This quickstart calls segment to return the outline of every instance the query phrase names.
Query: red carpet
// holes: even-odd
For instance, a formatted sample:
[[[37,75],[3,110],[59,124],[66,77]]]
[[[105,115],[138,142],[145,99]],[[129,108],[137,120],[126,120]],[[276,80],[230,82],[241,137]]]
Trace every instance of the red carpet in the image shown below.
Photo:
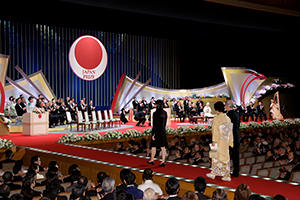
[[[16,145],[33,147],[77,156],[83,157],[87,157],[91,159],[103,161],[142,169],[150,167],[147,163],[145,158],[136,157],[128,155],[122,155],[115,153],[82,148],[78,147],[68,146],[61,144],[55,143],[62,134],[50,134],[46,136],[37,136],[33,137],[27,136],[23,136],[22,133],[15,133],[2,137],[3,138],[11,139]],[[251,191],[257,193],[272,196],[279,193],[287,197],[289,200],[294,199],[300,199],[300,195],[299,186],[292,185],[287,183],[282,183],[264,179],[241,176],[238,178],[232,178],[232,182],[225,182],[217,178],[215,180],[207,179],[208,183],[220,185],[232,188],[236,188],[239,184],[244,183],[250,186]],[[161,161],[156,161],[155,165],[151,168],[156,172],[182,177],[189,179],[194,179],[198,176],[206,177],[205,174],[209,172],[209,170],[195,167],[172,163],[167,163],[166,168],[159,168],[158,165]],[[119,131],[123,132],[126,131],[122,129]],[[140,129],[140,126],[135,129]]]

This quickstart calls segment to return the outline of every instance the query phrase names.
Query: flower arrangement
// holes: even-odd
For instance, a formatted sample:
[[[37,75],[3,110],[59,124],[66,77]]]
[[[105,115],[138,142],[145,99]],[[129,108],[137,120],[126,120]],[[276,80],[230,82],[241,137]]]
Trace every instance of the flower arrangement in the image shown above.
[[[246,123],[240,122],[240,126],[239,129],[242,130],[248,129],[249,127]]]
[[[145,137],[150,136],[152,136],[152,128],[147,128],[146,130],[145,128],[141,134],[141,136]]]
[[[42,114],[40,113],[45,113],[46,111],[42,108],[35,107],[35,109],[31,112],[33,113]]]
[[[70,143],[79,141],[83,140],[81,139],[83,138],[75,133],[69,133],[59,138],[58,143]]]
[[[260,124],[256,122],[249,122],[248,125],[249,128],[258,129],[256,128],[261,128],[262,127],[261,124]]]
[[[283,122],[284,126],[291,126],[296,125],[296,119],[295,121],[291,119],[285,119]]]
[[[179,126],[176,131],[177,134],[181,134],[195,132],[192,130],[194,129],[188,126]]]
[[[96,132],[88,132],[90,133],[85,133],[85,134],[81,136],[82,140],[87,141],[102,140],[103,138],[103,136]]]
[[[279,84],[277,83],[281,80],[277,79],[276,78],[275,82],[270,85],[266,85],[262,87],[262,89],[256,92],[250,100],[250,101],[254,103],[260,98],[268,92],[274,90],[278,90],[276,89],[281,88],[286,89],[295,87],[296,86],[290,83],[283,84]]]
[[[193,130],[198,133],[202,132],[209,131],[209,129],[203,125],[197,125],[193,127]]]
[[[141,132],[138,131],[134,129],[130,129],[126,130],[123,134],[123,137],[126,138],[132,138],[141,137]]]
[[[9,125],[11,122],[11,120],[5,117],[4,114],[5,113],[0,113],[0,117],[4,123],[7,127],[8,128],[10,128],[10,125]]]
[[[10,148],[14,146],[16,145],[10,140],[0,138],[0,148]]]
[[[261,124],[263,127],[268,128],[272,127],[272,123],[269,121],[263,121]]]
[[[176,134],[176,129],[170,127],[166,127],[166,134],[168,135],[172,135]]]
[[[297,118],[294,120],[296,125],[300,126],[300,118]]]
[[[274,127],[283,127],[284,125],[284,123],[279,120],[274,120],[271,122],[273,128]]]
[[[116,139],[121,139],[123,137],[121,132],[119,131],[109,131],[104,134],[104,138],[105,140]]]

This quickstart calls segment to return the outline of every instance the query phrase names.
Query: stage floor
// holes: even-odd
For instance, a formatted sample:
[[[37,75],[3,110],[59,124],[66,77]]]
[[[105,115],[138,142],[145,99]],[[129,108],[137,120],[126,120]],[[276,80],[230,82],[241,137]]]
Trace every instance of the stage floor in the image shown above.
[[[131,168],[144,169],[151,166],[146,164],[147,158],[104,150],[71,145],[67,145],[56,143],[57,140],[63,135],[71,131],[65,130],[67,132],[58,132],[52,130],[48,135],[42,136],[25,136],[21,133],[12,133],[8,136],[1,136],[4,138],[12,140],[16,145],[21,146],[32,147],[38,149],[46,150],[54,152],[97,160],[123,166],[127,166]],[[269,196],[273,196],[279,193],[287,197],[289,200],[294,199],[300,199],[300,195],[299,186],[283,182],[241,175],[239,178],[232,178],[232,182],[225,182],[218,178],[214,179],[216,180],[207,179],[209,186],[233,190],[242,183],[249,185],[252,192]],[[169,175],[178,177],[190,181],[194,179],[198,176],[204,176],[211,171],[209,169],[197,166],[172,162],[167,162],[167,166],[164,168],[158,168],[159,161],[156,161],[155,165],[150,167],[156,172],[167,176]],[[151,126],[140,127],[136,127],[134,122],[130,122],[125,125],[117,126],[112,129],[123,132],[128,129],[135,129],[139,131],[144,131],[142,130],[148,128]],[[173,129],[184,125],[191,126],[195,126],[195,124],[185,123],[183,124],[179,122],[172,121],[171,126]],[[104,135],[109,129],[103,130],[94,130]],[[79,132],[79,134],[83,134],[83,132]]]

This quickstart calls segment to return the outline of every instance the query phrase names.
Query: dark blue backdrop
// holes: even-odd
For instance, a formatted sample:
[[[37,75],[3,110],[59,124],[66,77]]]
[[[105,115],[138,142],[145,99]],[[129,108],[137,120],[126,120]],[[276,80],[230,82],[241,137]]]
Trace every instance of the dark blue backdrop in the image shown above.
[[[88,100],[94,100],[95,104],[102,108],[109,107],[122,73],[126,73],[129,77],[135,77],[139,70],[143,73],[138,80],[145,83],[149,77],[152,79],[150,85],[158,87],[173,88],[179,88],[180,83],[179,76],[179,70],[178,41],[175,40],[108,32],[77,29],[52,26],[0,20],[1,34],[1,54],[10,55],[10,60],[7,75],[14,80],[22,78],[20,74],[13,68],[18,64],[27,75],[31,74],[40,70],[42,71],[58,99],[58,97],[66,98],[67,96],[74,97],[77,102],[84,96]],[[70,46],[76,39],[83,35],[91,35],[100,39],[106,48],[108,55],[108,65],[104,74],[98,79],[94,81],[85,81],[77,77],[70,68],[68,60],[68,54]]]

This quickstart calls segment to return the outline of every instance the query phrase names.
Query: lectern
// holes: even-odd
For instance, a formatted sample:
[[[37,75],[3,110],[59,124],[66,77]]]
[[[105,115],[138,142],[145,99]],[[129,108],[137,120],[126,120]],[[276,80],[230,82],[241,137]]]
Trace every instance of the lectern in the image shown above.
[[[47,135],[49,131],[49,116],[48,112],[44,113],[25,113],[23,116],[23,135],[33,136],[40,135]]]

